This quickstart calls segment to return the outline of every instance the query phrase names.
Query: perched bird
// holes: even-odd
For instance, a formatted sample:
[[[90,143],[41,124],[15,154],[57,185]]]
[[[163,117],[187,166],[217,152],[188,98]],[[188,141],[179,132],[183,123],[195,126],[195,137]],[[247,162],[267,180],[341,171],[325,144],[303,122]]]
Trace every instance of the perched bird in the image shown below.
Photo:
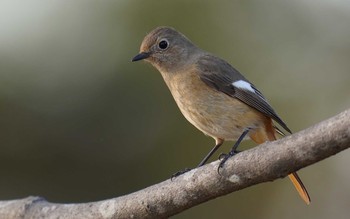
[[[214,138],[216,143],[214,147],[200,163],[198,166],[204,165],[213,153],[222,145],[224,141],[237,141],[230,152],[221,156],[221,162],[219,168],[223,167],[226,160],[237,152],[237,148],[240,142],[248,137],[259,144],[269,141],[276,140],[276,132],[282,133],[273,123],[273,120],[290,133],[292,132],[276,113],[259,90],[234,68],[224,60],[199,48],[190,41],[187,37],[170,27],[158,27],[147,34],[142,43],[140,49],[140,53],[133,58],[132,61],[145,60],[151,63],[161,74],[180,110],[187,120],[205,134]],[[308,204],[310,203],[310,198],[306,189],[296,172],[293,172],[289,177],[303,200]],[[176,176],[186,171],[180,171]]]

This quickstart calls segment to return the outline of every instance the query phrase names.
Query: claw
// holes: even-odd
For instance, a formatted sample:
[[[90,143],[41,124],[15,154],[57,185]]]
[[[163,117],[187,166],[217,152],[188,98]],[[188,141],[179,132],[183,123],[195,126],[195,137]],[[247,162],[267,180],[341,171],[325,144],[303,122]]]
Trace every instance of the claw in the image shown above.
[[[172,173],[171,180],[172,182],[173,180],[173,179],[185,173],[190,171],[192,169],[188,168],[184,168],[186,169],[177,172],[173,174]]]
[[[221,153],[218,158],[220,160],[224,159],[227,155],[228,154],[222,153]]]
[[[224,165],[229,158],[239,153],[241,151],[230,151],[228,154],[222,153],[219,155],[219,160],[221,161],[218,167],[217,171],[220,176],[220,168],[223,168]]]
[[[220,170],[224,165],[228,159],[229,158],[234,155],[231,155],[231,153],[227,154],[226,154],[224,154],[224,153],[220,155],[219,158],[221,160],[217,170],[217,171],[220,176]]]

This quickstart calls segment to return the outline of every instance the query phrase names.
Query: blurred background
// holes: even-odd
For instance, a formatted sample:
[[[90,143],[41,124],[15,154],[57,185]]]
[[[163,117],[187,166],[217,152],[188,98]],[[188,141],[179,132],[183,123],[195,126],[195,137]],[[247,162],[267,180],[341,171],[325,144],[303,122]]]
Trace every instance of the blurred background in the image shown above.
[[[249,1],[144,1],[140,0],[100,1],[87,0],[73,1],[32,1],[0,0],[0,200],[21,198],[31,195],[44,196],[48,201],[66,203],[102,200],[130,193],[167,179],[176,171],[197,165],[215,143],[212,139],[205,136],[186,121],[179,111],[159,73],[149,65],[141,62],[131,63],[131,58],[138,53],[140,43],[147,32],[160,25],[172,26],[186,35],[198,46],[225,59],[238,69],[263,92],[275,109],[292,130],[299,131],[330,117],[350,107],[350,1],[345,0]],[[350,177],[348,169],[350,162],[350,151],[345,151],[333,157],[301,170],[300,174],[312,197],[312,205],[306,206],[298,196],[290,182],[286,179],[258,185],[208,202],[177,215],[173,218],[348,218],[350,198]],[[218,154],[229,150],[233,142],[228,142],[212,159],[217,159]],[[248,141],[243,144],[243,150],[255,145]]]

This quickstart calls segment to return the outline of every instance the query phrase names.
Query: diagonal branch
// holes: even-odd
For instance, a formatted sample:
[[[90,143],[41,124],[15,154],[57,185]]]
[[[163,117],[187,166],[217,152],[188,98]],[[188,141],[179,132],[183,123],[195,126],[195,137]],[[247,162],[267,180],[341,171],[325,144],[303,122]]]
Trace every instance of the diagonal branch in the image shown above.
[[[120,218],[165,218],[212,199],[260,183],[270,181],[283,177],[302,168],[322,160],[350,147],[350,109],[307,129],[273,142],[266,143],[254,148],[240,153],[228,160],[220,175],[217,172],[218,160],[200,168],[195,169],[171,181],[167,180],[131,194],[103,201],[77,204],[61,204],[51,203],[39,197],[29,197],[24,199],[7,201],[0,201],[0,218],[16,219],[21,218]]]

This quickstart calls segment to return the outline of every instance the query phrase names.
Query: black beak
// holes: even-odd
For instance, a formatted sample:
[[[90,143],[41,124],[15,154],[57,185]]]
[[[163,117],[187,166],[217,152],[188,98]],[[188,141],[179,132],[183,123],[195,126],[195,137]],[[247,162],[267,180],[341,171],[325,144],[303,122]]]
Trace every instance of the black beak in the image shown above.
[[[150,56],[150,52],[142,52],[140,53],[133,58],[132,61],[132,62],[142,60],[148,58]]]

